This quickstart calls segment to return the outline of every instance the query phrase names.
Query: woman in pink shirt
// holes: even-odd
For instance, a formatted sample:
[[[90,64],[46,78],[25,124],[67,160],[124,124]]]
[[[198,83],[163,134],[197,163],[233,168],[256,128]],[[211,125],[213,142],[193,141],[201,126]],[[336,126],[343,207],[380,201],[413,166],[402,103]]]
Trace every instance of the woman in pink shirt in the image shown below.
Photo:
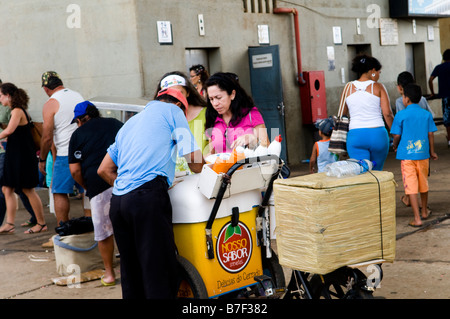
[[[268,146],[268,139],[267,130],[262,117],[260,113],[254,104],[253,100],[240,85],[236,75],[231,73],[216,73],[207,80],[206,85],[208,95],[205,127],[206,131],[206,135],[210,140],[210,148],[211,154],[218,153],[228,153],[238,146],[247,146],[254,149],[259,143],[264,146]]]

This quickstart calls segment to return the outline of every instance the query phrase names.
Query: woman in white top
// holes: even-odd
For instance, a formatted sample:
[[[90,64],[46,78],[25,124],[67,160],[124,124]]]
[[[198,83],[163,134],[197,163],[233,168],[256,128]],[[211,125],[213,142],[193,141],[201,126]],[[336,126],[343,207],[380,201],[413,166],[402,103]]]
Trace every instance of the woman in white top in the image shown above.
[[[353,60],[352,71],[356,72],[359,76],[358,80],[352,82],[351,90],[347,98],[344,113],[348,115],[350,119],[349,132],[347,138],[347,151],[350,158],[358,159],[367,159],[373,161],[377,165],[373,168],[377,170],[382,170],[389,151],[389,134],[386,126],[390,130],[394,118],[390,104],[388,94],[384,85],[377,83],[381,72],[381,64],[377,59],[367,55],[360,55]]]

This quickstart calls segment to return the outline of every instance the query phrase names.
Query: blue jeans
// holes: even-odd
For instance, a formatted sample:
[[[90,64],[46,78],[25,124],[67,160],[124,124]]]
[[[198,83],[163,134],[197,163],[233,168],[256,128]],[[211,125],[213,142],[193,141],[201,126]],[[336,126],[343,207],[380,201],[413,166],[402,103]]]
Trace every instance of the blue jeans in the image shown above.
[[[348,132],[347,139],[347,150],[349,157],[357,160],[364,159],[370,160],[376,163],[374,170],[383,170],[384,163],[389,152],[389,136],[385,127],[378,127],[376,128],[367,128],[353,129]]]
[[[450,127],[450,98],[446,97],[448,98],[442,98],[442,102],[443,118],[443,123],[445,127]]]

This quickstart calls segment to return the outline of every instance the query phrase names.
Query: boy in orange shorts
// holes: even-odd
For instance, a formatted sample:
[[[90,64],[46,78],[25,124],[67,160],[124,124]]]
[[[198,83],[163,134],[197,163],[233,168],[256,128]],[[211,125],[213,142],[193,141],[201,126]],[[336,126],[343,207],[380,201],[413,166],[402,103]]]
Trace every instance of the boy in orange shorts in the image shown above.
[[[429,161],[430,157],[435,161],[438,157],[434,150],[434,133],[437,129],[430,112],[424,110],[417,104],[420,100],[422,96],[422,91],[419,85],[414,84],[410,84],[404,87],[403,94],[403,103],[407,108],[395,116],[391,129],[391,133],[394,137],[393,146],[397,159],[401,160],[401,167],[405,192],[410,198],[411,205],[414,215],[414,220],[408,224],[413,227],[418,227],[422,226],[422,220],[429,218],[431,212],[428,212],[427,206],[428,198],[428,179]],[[418,193],[421,196],[422,206],[421,212],[419,208]]]

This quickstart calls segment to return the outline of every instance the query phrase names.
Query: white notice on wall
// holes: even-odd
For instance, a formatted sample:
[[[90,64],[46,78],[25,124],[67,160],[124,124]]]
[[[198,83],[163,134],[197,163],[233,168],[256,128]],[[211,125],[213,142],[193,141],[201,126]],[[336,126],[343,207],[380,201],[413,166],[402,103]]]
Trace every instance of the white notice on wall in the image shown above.
[[[258,68],[263,68],[272,67],[273,65],[273,57],[271,53],[267,53],[267,54],[254,55],[252,58],[252,64],[253,68],[257,69]]]
[[[381,18],[380,21],[380,39],[381,45],[398,45],[399,41],[398,29],[398,25],[397,20],[393,19]]]
[[[334,44],[342,44],[342,31],[340,26],[334,26],[333,29],[333,40]]]
[[[327,50],[328,66],[328,70],[330,71],[334,71],[335,69],[335,54],[334,47],[330,46],[327,46]]]
[[[434,41],[434,27],[431,25],[429,25],[428,28],[428,40],[430,41]]]
[[[270,44],[269,30],[269,26],[267,25],[258,25],[258,38],[259,44]]]

